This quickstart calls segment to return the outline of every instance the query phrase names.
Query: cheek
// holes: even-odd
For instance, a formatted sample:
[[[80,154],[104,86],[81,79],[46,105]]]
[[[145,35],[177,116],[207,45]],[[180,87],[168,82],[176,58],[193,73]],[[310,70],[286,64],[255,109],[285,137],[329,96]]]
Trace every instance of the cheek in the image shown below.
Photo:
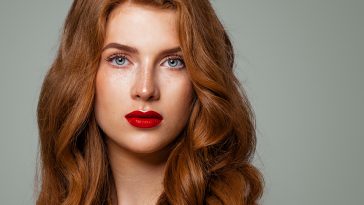
[[[182,118],[186,118],[189,114],[193,96],[193,91],[192,84],[189,79],[188,80],[187,78],[180,81],[176,81],[174,82],[174,86],[170,86],[168,91],[168,95],[167,98],[169,99],[168,106],[170,110],[174,110],[175,113]]]
[[[122,107],[124,107],[126,92],[128,88],[126,88],[127,83],[120,78],[121,76],[106,70],[106,69],[102,70],[100,67],[101,70],[97,73],[96,80],[96,85],[95,108],[95,112],[97,117],[102,120],[105,118],[117,118],[120,116],[113,116],[117,114],[120,114]]]
[[[128,78],[128,76],[126,76],[121,73],[111,69],[101,67],[96,77],[96,95],[100,97],[101,98],[100,100],[104,101],[107,103],[113,103],[119,100],[121,100],[122,96],[126,96],[128,89],[129,82],[127,82]]]
[[[114,93],[115,89],[113,79],[105,72],[99,71],[96,78],[96,107],[102,108],[106,106],[104,105],[109,105],[113,103],[113,101],[111,97],[111,93]]]

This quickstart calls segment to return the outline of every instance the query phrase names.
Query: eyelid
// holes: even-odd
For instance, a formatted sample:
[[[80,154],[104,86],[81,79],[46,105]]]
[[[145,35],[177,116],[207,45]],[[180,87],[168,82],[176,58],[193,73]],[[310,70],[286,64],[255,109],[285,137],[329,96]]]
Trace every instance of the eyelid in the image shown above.
[[[183,65],[184,66],[178,67],[169,67],[172,69],[181,69],[185,67],[186,66],[184,60],[182,56],[178,54],[171,54],[173,55],[169,55],[164,58],[161,64],[161,65],[165,63],[165,62],[169,60],[174,59],[180,60]]]
[[[127,64],[125,65],[116,65],[112,64],[112,62],[115,58],[120,57],[124,58],[129,64],[132,64],[132,62],[129,58],[127,54],[120,52],[116,52],[118,53],[114,53],[110,55],[109,55],[105,58],[105,62],[106,60],[111,66],[116,67],[118,68],[127,66]]]
[[[183,60],[183,59],[182,55],[176,54],[170,54],[172,55],[168,55],[163,59],[168,59],[173,58],[173,59],[177,58],[178,59]]]
[[[125,60],[127,60],[129,64],[132,64],[132,62],[127,54],[126,54],[122,52],[117,52],[109,55],[105,58],[105,62],[106,60],[111,66],[116,67],[124,67],[127,65],[116,65],[112,64],[112,62],[115,58],[120,57],[125,58]],[[185,67],[186,66],[183,58],[182,55],[176,54],[172,54],[164,57],[160,65],[162,66],[165,63],[169,60],[176,59],[180,61],[181,61],[182,66],[178,67],[175,67],[165,66],[168,67],[171,69],[181,69]]]
[[[116,57],[122,57],[128,59],[127,55],[123,53],[114,53],[110,55],[108,55],[105,59],[106,61],[110,61],[114,59]]]

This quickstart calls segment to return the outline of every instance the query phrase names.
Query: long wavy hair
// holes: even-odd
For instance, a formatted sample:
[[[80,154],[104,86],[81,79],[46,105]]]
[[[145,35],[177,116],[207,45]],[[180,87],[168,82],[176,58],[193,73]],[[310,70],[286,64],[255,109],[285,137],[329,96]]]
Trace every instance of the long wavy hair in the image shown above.
[[[166,163],[163,185],[164,189],[156,204],[191,205],[258,205],[263,192],[264,182],[262,174],[252,163],[256,146],[255,117],[243,88],[233,73],[234,61],[233,48],[228,36],[208,0],[140,0],[132,2],[154,6],[164,9],[172,9],[177,12],[178,20],[179,38],[186,66],[196,94],[190,118],[185,128],[175,144]],[[105,36],[105,28],[110,12],[124,1],[116,0],[74,0],[65,22],[58,53],[43,82],[37,109],[37,114],[40,142],[40,164],[36,183],[37,205],[89,205],[112,204],[111,197],[114,190],[114,184],[103,134],[96,122],[94,112],[95,80]]]

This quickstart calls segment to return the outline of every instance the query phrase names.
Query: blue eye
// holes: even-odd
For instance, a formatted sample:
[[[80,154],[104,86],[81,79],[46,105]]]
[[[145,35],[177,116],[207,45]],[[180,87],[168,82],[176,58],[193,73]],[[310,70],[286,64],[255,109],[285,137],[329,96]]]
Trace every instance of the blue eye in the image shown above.
[[[115,58],[114,58],[112,62],[113,62],[118,65],[122,65],[125,64],[126,60],[127,62],[126,58],[122,57],[117,57]]]
[[[173,69],[179,69],[185,67],[185,66],[184,62],[182,58],[178,56],[174,57],[168,57],[166,61],[164,63],[163,61],[163,65],[169,67]],[[164,65],[166,64],[167,62],[167,65]]]
[[[129,61],[124,55],[116,54],[114,55],[113,55],[107,58],[106,60],[114,66],[119,67],[121,67],[126,65],[130,62]]]

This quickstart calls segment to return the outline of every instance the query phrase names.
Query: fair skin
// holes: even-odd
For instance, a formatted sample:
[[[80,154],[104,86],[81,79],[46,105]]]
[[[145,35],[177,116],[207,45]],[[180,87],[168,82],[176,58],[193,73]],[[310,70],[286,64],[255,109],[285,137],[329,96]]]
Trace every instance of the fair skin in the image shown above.
[[[173,142],[180,134],[188,121],[191,112],[193,97],[193,88],[184,63],[179,41],[176,22],[177,16],[174,10],[162,10],[157,8],[129,3],[122,3],[111,12],[106,28],[106,35],[96,80],[95,114],[97,123],[105,134],[110,163],[115,183],[115,190],[113,198],[113,205],[151,205],[156,203],[158,196],[163,192],[163,180],[166,161],[172,148]],[[163,119],[158,126],[151,128],[140,128],[133,126],[126,120],[125,115],[136,110],[148,111],[153,110],[162,115]]]

